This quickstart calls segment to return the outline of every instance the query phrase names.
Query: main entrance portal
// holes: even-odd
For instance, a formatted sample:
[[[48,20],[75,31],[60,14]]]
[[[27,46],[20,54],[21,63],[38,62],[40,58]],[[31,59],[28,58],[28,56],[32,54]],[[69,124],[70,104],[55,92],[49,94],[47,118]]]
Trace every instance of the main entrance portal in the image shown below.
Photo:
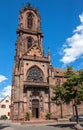
[[[39,118],[39,100],[37,99],[33,99],[32,102],[32,117],[35,118]]]

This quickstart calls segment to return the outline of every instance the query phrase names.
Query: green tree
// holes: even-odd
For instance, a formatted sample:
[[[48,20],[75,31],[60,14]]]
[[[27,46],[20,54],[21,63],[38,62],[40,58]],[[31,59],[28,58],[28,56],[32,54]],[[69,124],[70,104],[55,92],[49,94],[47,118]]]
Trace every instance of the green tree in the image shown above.
[[[79,78],[80,76],[79,81],[80,85],[82,85],[83,87],[83,69],[82,69],[80,70],[79,71]]]
[[[64,76],[65,76],[66,80],[67,81],[63,83],[61,87],[59,87],[55,86],[54,89],[55,97],[54,95],[54,100],[56,100],[56,102],[65,103],[69,104],[72,100],[74,100],[74,104],[73,104],[75,108],[77,120],[77,124],[78,122],[78,115],[77,104],[81,103],[82,100],[83,102],[83,70],[78,71],[72,70],[74,69],[70,66],[66,68],[68,69],[67,70]]]
[[[66,103],[65,102],[64,98],[65,90],[63,86],[58,85],[56,86],[52,86],[52,87],[54,91],[53,90],[54,96],[52,98],[53,102],[54,100],[56,104],[60,106],[61,112],[61,119],[63,117],[62,106],[62,104]]]
[[[73,104],[75,108],[77,120],[77,124],[78,122],[78,115],[77,104],[81,103],[82,100],[83,102],[83,71],[82,70],[78,71],[73,70],[73,68],[69,66],[67,69],[66,73],[65,74],[66,79],[67,79],[65,83],[63,83],[63,87],[65,88],[65,93],[66,91],[65,96],[65,102],[68,103],[69,103],[73,100],[74,100],[74,104]]]

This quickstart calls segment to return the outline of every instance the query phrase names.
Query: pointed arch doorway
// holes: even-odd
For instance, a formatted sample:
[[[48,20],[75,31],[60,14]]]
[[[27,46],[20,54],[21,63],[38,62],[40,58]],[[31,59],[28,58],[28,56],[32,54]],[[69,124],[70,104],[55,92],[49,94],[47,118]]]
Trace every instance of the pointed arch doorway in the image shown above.
[[[37,99],[33,99],[32,102],[32,117],[35,118],[39,118],[39,100]]]

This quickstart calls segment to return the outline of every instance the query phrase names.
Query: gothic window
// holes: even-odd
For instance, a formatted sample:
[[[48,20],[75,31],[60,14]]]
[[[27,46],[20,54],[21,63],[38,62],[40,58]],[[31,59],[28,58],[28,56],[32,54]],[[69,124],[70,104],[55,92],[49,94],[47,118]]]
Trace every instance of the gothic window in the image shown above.
[[[32,45],[32,41],[33,41],[32,37],[28,37],[27,40],[28,45],[27,45],[29,49]]]
[[[43,82],[43,74],[41,70],[40,68],[39,70],[39,68],[35,66],[31,68],[28,72],[27,76],[27,80],[31,82]]]
[[[31,11],[28,15],[27,27],[30,29],[32,28],[33,24],[33,17]]]

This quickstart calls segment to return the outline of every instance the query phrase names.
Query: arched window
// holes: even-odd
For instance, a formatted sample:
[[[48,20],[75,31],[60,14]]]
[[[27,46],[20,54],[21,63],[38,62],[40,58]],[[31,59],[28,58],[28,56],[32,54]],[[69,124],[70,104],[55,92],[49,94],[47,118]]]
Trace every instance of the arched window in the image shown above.
[[[28,37],[27,40],[27,48],[30,48],[32,45],[33,40],[32,37]]]
[[[31,29],[33,25],[33,14],[30,12],[28,15],[28,19],[27,26],[30,30]]]
[[[30,69],[27,74],[27,80],[31,82],[43,82],[43,74],[41,70],[41,69],[36,66],[34,66],[31,68]]]

